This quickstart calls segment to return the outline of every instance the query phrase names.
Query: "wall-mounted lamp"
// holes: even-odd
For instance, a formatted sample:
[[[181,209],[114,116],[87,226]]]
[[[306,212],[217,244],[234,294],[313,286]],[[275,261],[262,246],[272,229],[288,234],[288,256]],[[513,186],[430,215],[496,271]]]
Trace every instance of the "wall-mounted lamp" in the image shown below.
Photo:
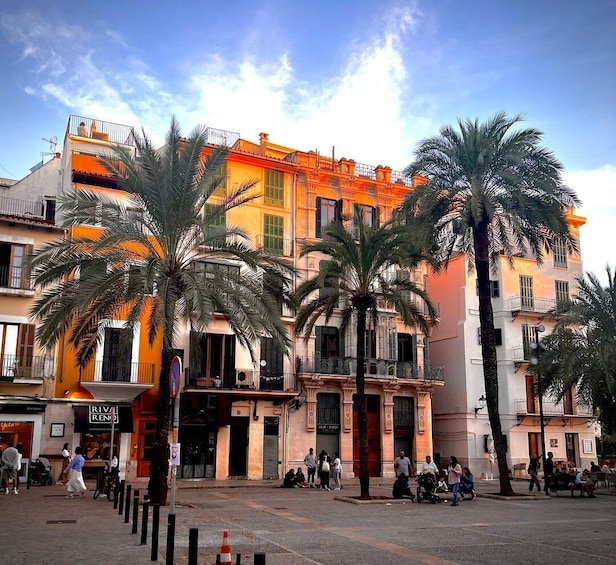
[[[486,399],[484,395],[482,394],[480,398],[478,399],[479,405],[474,408],[475,414],[479,413],[478,412],[486,407]]]
[[[295,409],[298,410],[306,403],[307,397],[306,393],[302,390],[301,390],[297,397],[294,399],[295,405]]]
[[[64,396],[67,396],[68,395],[70,391],[69,389],[65,389],[63,392]]]

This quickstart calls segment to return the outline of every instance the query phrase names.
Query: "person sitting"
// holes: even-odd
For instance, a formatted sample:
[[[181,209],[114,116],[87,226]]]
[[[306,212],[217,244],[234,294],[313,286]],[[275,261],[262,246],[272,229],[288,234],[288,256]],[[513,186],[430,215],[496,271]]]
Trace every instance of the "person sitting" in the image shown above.
[[[590,472],[592,473],[601,472],[601,467],[600,467],[596,464],[593,462],[591,462],[590,467]]]
[[[460,477],[460,484],[459,491],[461,495],[461,498],[464,498],[464,494],[467,494],[471,496],[471,500],[475,499],[476,497],[474,490],[474,478],[468,467],[463,467],[463,473]]]
[[[405,473],[401,472],[398,476],[393,486],[392,493],[393,498],[397,499],[401,499],[406,496],[414,500],[415,497],[411,490]]]
[[[295,474],[293,469],[290,469],[286,474],[283,481],[282,487],[285,488],[294,488],[295,486]]]
[[[588,470],[584,470],[577,473],[576,477],[574,482],[570,484],[570,488],[572,492],[576,487],[580,487],[581,492],[581,496],[586,492],[590,498],[594,498],[595,485],[590,477],[590,473]]]
[[[78,127],[78,135],[82,137],[86,137],[87,136],[87,132],[85,124],[85,122],[81,121]]]
[[[611,472],[610,467],[610,461],[608,460],[606,460],[601,468],[601,472],[609,473]]]
[[[308,486],[306,482],[305,477],[301,468],[302,467],[298,467],[294,479],[294,486],[297,488],[303,488]]]

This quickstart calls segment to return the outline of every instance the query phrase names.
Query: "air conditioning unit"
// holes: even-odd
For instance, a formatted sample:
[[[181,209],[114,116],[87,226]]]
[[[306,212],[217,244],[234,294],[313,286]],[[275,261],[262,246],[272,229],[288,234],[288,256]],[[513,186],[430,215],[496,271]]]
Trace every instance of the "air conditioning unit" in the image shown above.
[[[238,367],[236,370],[236,386],[239,388],[250,388],[254,386],[253,377],[253,368],[247,368],[243,369]]]

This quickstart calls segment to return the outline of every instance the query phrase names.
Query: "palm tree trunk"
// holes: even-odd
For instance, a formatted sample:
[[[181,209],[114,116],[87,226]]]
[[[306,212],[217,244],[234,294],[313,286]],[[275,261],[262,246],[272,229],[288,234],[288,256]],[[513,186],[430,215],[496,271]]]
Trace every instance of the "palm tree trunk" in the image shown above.
[[[166,505],[168,489],[169,453],[170,407],[169,373],[174,352],[172,348],[164,347],[162,354],[162,363],[159,384],[155,435],[155,439],[150,451],[150,476],[148,488],[150,499],[153,504]]]
[[[359,449],[359,470],[360,492],[360,499],[370,499],[369,486],[368,451],[368,433],[367,416],[365,394],[365,364],[366,360],[365,349],[366,327],[366,309],[358,308],[357,337],[357,358],[356,381],[356,402],[358,429]]]
[[[493,313],[490,288],[490,278],[488,226],[486,222],[481,222],[474,230],[475,265],[478,285],[479,303],[479,313],[481,333],[481,341],[486,402],[498,465],[500,486],[500,494],[505,496],[514,494],[509,477],[504,436],[503,437],[499,411],[499,395],[498,372]]]

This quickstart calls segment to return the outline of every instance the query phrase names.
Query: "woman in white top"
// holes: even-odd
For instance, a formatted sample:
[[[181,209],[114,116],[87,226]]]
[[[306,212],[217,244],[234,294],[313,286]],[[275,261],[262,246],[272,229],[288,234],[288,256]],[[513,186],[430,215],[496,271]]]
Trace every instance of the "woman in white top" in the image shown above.
[[[64,472],[71,460],[71,457],[68,443],[65,443],[62,450],[61,454],[63,459],[62,464],[61,472],[57,484],[61,485],[68,481],[68,475]]]

